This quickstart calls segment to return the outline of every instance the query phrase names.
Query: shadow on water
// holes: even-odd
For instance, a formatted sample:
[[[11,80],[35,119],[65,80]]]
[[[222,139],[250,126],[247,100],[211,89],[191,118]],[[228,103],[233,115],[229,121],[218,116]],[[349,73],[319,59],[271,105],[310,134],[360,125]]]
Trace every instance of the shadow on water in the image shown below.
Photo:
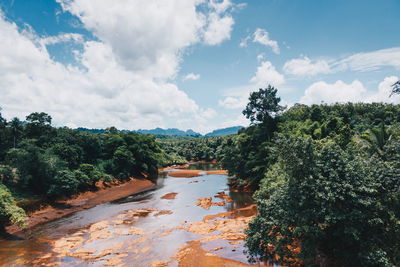
[[[188,168],[186,169],[193,170],[198,170],[209,171],[218,170],[222,170],[222,168],[219,164],[215,163],[208,162],[202,163],[204,162],[196,162],[194,163],[190,163]]]

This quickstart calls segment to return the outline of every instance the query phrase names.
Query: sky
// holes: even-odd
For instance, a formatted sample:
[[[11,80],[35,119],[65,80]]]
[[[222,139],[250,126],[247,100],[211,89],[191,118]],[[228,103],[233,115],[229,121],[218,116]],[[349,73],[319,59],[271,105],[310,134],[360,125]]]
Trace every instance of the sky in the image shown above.
[[[8,119],[15,117],[23,119],[32,112],[45,112],[51,115],[55,126],[102,128],[113,126],[126,130],[161,128],[191,129],[203,133],[219,128],[249,124],[241,112],[245,107],[250,92],[272,85],[277,88],[282,104],[289,107],[296,103],[313,104],[343,102],[375,102],[400,103],[400,96],[389,97],[392,84],[400,78],[400,0],[333,0],[329,1],[257,0],[246,1],[222,0],[0,0],[0,104],[2,115]]]

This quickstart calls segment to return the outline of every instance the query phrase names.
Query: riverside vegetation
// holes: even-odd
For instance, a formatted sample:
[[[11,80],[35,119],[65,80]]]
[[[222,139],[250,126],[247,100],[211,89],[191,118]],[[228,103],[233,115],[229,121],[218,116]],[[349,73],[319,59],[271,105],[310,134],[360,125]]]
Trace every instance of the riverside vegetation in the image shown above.
[[[16,118],[8,122],[0,115],[0,221],[2,228],[11,222],[23,227],[26,220],[25,211],[17,205],[17,201],[37,195],[52,199],[67,197],[79,192],[94,189],[97,181],[123,180],[136,175],[147,176],[156,174],[159,167],[185,163],[189,160],[218,160],[233,178],[231,184],[258,189],[254,195],[258,213],[247,229],[246,247],[251,260],[267,260],[287,265],[326,266],[395,266],[400,264],[400,201],[400,105],[377,103],[368,104],[356,103],[308,106],[297,104],[288,109],[280,105],[280,98],[276,96],[277,89],[270,86],[251,94],[243,114],[251,121],[251,125],[235,135],[202,138],[154,136],[118,130],[112,127],[98,133],[87,132],[51,126],[51,117],[45,113],[31,113],[24,122]],[[397,82],[392,93],[400,92]]]
[[[48,114],[35,112],[27,116],[25,121],[21,121],[17,118],[8,121],[0,115],[0,232],[4,231],[4,227],[9,224],[15,224],[23,228],[27,218],[24,210],[17,205],[18,201],[40,197],[50,202],[56,199],[73,195],[79,192],[96,189],[96,183],[100,181],[125,180],[133,176],[145,177],[157,174],[158,168],[170,165],[187,163],[189,159],[209,160],[215,158],[219,147],[222,143],[222,137],[193,138],[181,139],[177,137],[158,136],[157,138],[151,135],[124,131],[119,131],[114,127],[107,128],[105,131],[93,132],[74,130],[66,127],[58,128],[51,126],[52,117]]]
[[[254,196],[259,213],[249,225],[246,242],[249,255],[253,259],[269,260],[287,265],[326,266],[400,266],[400,105],[378,103],[366,104],[303,105],[297,104],[283,112],[284,108],[279,105],[280,99],[276,95],[277,89],[269,87],[250,94],[249,102],[243,114],[252,121],[252,125],[227,141],[223,146],[224,154],[221,161],[230,174],[235,176],[238,184],[251,184],[258,189]]]

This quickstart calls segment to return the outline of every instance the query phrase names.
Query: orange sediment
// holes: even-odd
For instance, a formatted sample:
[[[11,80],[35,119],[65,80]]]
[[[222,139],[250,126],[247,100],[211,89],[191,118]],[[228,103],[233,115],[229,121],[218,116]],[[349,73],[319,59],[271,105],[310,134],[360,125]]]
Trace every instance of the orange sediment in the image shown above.
[[[205,173],[209,175],[213,174],[218,175],[228,175],[227,171],[225,170],[216,170],[214,171],[206,171]]]
[[[179,178],[188,178],[200,176],[202,175],[200,173],[203,171],[199,170],[181,170],[177,171],[173,171],[168,173],[169,176]]]
[[[198,241],[189,241],[186,247],[181,248],[179,252],[175,255],[175,259],[179,262],[178,266],[183,267],[191,267],[224,266],[231,266],[240,267],[251,266],[251,265],[243,263],[239,261],[232,260],[220,257],[217,255],[206,251],[201,247],[201,243]]]
[[[148,180],[144,180],[132,178],[127,182],[112,186],[108,188],[103,188],[94,192],[89,192],[91,191],[81,193],[71,199],[63,201],[57,201],[56,203],[63,207],[59,207],[49,206],[43,209],[34,212],[28,215],[28,228],[66,216],[73,213],[93,207],[97,205],[118,199],[154,188],[155,184]],[[7,232],[14,234],[21,231],[15,224],[6,228]]]
[[[202,176],[203,174],[210,175],[214,174],[215,175],[226,175],[228,174],[226,170],[205,171],[199,170],[175,170],[177,171],[172,171],[168,173],[169,176],[174,177],[189,178],[193,177]]]
[[[171,192],[173,193],[168,193],[161,197],[161,199],[167,199],[172,200],[170,199],[175,199],[175,198],[178,193]]]

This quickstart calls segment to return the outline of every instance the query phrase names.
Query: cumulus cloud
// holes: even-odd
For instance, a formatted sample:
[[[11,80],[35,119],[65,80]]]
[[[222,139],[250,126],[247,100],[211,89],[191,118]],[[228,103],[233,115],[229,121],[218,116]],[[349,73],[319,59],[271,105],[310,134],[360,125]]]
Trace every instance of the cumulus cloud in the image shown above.
[[[106,0],[91,1],[79,0],[58,0],[63,9],[78,17],[85,27],[104,43],[111,47],[119,64],[132,71],[139,71],[144,74],[164,78],[174,75],[180,62],[180,56],[179,51],[193,44],[199,40],[199,32],[205,24],[204,15],[196,11],[196,0],[178,1],[157,1],[153,0],[123,1],[115,1],[110,8],[110,2]]]
[[[251,78],[248,85],[236,88],[231,89],[226,93],[225,98],[219,101],[219,105],[227,109],[235,109],[244,108],[248,101],[249,93],[255,90],[255,88],[264,88],[269,85],[278,86],[284,84],[285,80],[284,75],[280,74],[274,67],[271,62],[267,61],[262,61],[258,67],[257,67],[255,75]]]
[[[378,86],[378,90],[366,98],[366,102],[379,102],[392,103],[399,104],[400,102],[400,95],[396,95],[394,94],[390,96],[392,92],[392,86],[395,82],[399,80],[399,77],[394,76],[390,76],[385,78],[382,82],[380,82]]]
[[[215,10],[215,12],[219,14],[224,12],[229,8],[233,6],[232,2],[229,0],[222,0],[221,2],[214,0],[210,0],[209,4],[207,5],[211,8]]]
[[[183,81],[190,80],[198,80],[200,78],[200,74],[188,73],[190,74],[185,75],[182,79]]]
[[[273,40],[272,41],[269,37],[269,33],[265,30],[260,28],[257,28],[253,35],[253,42],[259,43],[263,45],[271,47],[274,53],[278,54],[280,53],[280,49],[277,41]]]
[[[237,97],[229,96],[224,99],[219,101],[219,105],[227,109],[231,109],[244,108],[247,99],[242,97]]]
[[[270,39],[269,34],[265,29],[257,28],[253,34],[250,34],[241,40],[239,47],[247,47],[248,43],[251,41],[255,43],[258,43],[271,48],[274,53],[278,54],[280,53],[280,49],[277,41],[273,40]]]
[[[230,39],[230,37],[234,22],[233,18],[229,15],[221,16],[217,13],[212,13],[209,17],[209,21],[208,26],[205,31],[204,34],[204,40],[205,44],[212,45],[217,45],[221,43],[226,40]]]
[[[389,97],[391,90],[391,85],[399,78],[394,76],[386,77],[378,86],[378,90],[368,91],[367,89],[360,81],[356,80],[350,83],[346,83],[340,80],[339,80],[332,84],[322,81],[314,83],[309,87],[306,90],[299,102],[305,104],[318,104],[322,102],[329,104],[339,102],[339,103],[350,102],[377,102],[400,103],[400,96]]]
[[[312,76],[314,75],[327,73],[331,72],[328,62],[324,60],[311,60],[307,57],[302,57],[304,58],[293,59],[288,61],[284,64],[283,69],[286,74],[289,74],[299,76]]]
[[[268,61],[264,61],[259,64],[261,65],[257,67],[257,69],[256,74],[249,81],[259,87],[265,87],[268,85],[277,86],[283,84],[285,81],[284,76],[278,72],[272,64],[272,63]]]
[[[187,128],[195,122],[199,131],[206,128],[209,119],[216,115],[214,110],[200,107],[172,82],[179,68],[182,54],[186,48],[194,44],[203,42],[205,32],[208,26],[208,18],[213,11],[196,9],[204,2],[198,0],[168,1],[143,0],[112,3],[112,9],[109,1],[58,0],[64,10],[78,17],[83,27],[92,32],[96,40],[86,40],[80,35],[72,33],[42,37],[31,31],[21,31],[14,23],[7,21],[0,11],[0,89],[2,113],[8,118],[15,116],[22,118],[33,111],[44,111],[52,115],[56,125],[79,126],[100,128],[112,125],[126,129],[149,128],[157,126]],[[53,59],[47,50],[47,46],[62,42],[79,42],[83,49],[75,51],[77,66],[65,65]],[[184,120],[189,117],[190,121]]]

